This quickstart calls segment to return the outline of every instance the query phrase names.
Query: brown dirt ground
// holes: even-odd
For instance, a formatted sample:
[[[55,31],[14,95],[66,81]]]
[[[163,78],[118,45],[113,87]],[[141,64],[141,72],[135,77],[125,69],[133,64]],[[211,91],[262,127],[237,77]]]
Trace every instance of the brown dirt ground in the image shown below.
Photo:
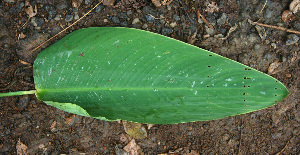
[[[300,56],[298,43],[291,45],[286,45],[289,33],[279,30],[266,28],[267,39],[262,40],[254,27],[248,23],[247,19],[273,25],[281,26],[299,31],[299,15],[295,14],[295,20],[290,23],[284,23],[281,19],[281,13],[288,8],[290,1],[286,0],[282,1],[275,0],[269,1],[261,14],[256,11],[262,9],[265,1],[254,0],[246,1],[216,1],[220,7],[218,19],[223,12],[227,14],[226,24],[214,26],[220,32],[225,29],[226,33],[236,23],[240,26],[225,40],[221,40],[214,37],[205,38],[205,25],[197,22],[197,9],[206,17],[212,17],[205,10],[205,0],[188,1],[184,0],[179,1],[175,0],[168,6],[163,6],[157,9],[150,1],[132,0],[116,1],[121,5],[114,7],[102,6],[99,12],[94,11],[86,18],[36,51],[29,52],[35,47],[72,23],[64,21],[65,15],[71,14],[75,15],[70,1],[42,0],[31,1],[31,5],[37,5],[38,14],[34,17],[45,20],[37,27],[31,19],[27,23],[28,17],[19,1],[10,3],[6,1],[0,1],[0,88],[1,92],[28,90],[34,89],[32,67],[36,55],[43,49],[52,44],[70,32],[84,27],[107,26],[122,26],[122,21],[125,26],[143,29],[143,25],[147,24],[147,30],[162,34],[162,28],[166,28],[174,31],[165,35],[187,42],[190,35],[198,29],[197,40],[194,45],[209,50],[267,73],[271,63],[279,61],[280,65],[277,69],[277,73],[272,75],[285,84],[291,93],[286,99],[272,107],[242,115],[234,116],[212,121],[187,123],[172,125],[156,125],[148,130],[147,138],[136,141],[144,153],[151,154],[167,153],[182,148],[193,150],[201,154],[300,154],[299,117],[299,78]],[[127,145],[120,140],[121,134],[126,134],[122,125],[117,122],[110,122],[73,115],[54,108],[36,99],[35,95],[27,95],[23,96],[7,97],[0,98],[0,154],[17,154],[16,145],[19,139],[28,147],[27,152],[31,154],[116,154],[115,146],[123,147]],[[87,4],[82,3],[78,8],[79,16],[81,16],[95,5],[98,1],[92,0]],[[45,9],[45,3],[56,7],[56,13],[62,16],[62,20],[53,20],[55,15],[50,19],[49,10]],[[161,19],[155,19],[154,23],[145,18],[147,12],[158,18],[162,13],[165,18]],[[132,21],[136,18],[140,18],[140,23],[132,26]],[[253,42],[246,39],[252,34],[256,37]],[[57,3],[65,3],[67,7],[60,9]],[[118,17],[121,23],[112,21],[113,16]],[[174,14],[180,15],[181,19],[177,21],[174,18]],[[174,28],[170,27],[172,21],[178,24]],[[120,12],[126,14],[127,18],[122,18]],[[56,122],[55,128],[51,128],[52,122]],[[273,11],[272,18],[266,15]],[[26,37],[18,37],[22,32]],[[276,48],[270,45],[275,42]],[[127,13],[128,9],[133,13]],[[161,24],[162,19],[165,23]]]

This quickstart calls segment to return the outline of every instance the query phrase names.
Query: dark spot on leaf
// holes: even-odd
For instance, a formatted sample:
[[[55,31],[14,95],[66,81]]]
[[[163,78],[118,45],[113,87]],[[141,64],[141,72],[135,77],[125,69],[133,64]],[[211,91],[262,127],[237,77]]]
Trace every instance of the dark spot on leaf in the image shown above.
[[[84,57],[84,54],[82,52],[78,55]]]
[[[208,56],[213,56],[211,54]]]

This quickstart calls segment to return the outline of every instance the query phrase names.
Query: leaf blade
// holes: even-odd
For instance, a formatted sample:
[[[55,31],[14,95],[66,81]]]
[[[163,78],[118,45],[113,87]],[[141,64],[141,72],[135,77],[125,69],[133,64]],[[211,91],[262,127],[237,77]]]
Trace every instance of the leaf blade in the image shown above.
[[[104,117],[109,120],[125,120],[144,123],[159,124],[169,124],[194,121],[212,120],[262,109],[270,106],[281,100],[288,95],[287,89],[275,79],[251,68],[213,53],[187,44],[173,39],[149,32],[134,29],[122,28],[86,28],[72,33],[39,54],[34,64],[34,77],[36,85],[38,99],[63,103],[73,103],[84,109],[92,117]]]

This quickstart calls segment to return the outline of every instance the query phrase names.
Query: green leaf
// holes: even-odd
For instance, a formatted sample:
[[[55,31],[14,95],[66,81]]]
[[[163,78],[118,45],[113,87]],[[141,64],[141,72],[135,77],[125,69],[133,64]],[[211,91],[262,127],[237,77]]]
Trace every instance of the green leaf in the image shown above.
[[[105,120],[124,120],[142,123],[157,124],[170,124],[186,122],[213,120],[259,110],[273,105],[286,97],[289,93],[283,84],[271,77],[247,66],[200,48],[163,36],[149,32],[130,28],[98,27],[94,28],[87,28],[76,31],[68,35],[39,54],[34,64],[34,77],[36,88],[36,95],[38,99],[44,101],[48,104],[66,111],[73,113]]]

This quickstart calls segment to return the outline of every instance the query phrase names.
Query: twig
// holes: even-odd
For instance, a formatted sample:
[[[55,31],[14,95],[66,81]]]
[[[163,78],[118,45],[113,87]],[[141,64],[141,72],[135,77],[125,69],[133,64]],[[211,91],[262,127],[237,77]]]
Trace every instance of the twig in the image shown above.
[[[261,14],[264,9],[268,1],[269,0],[266,0],[264,5],[260,12]]]
[[[98,6],[102,3],[103,0],[102,0],[97,4],[90,10],[80,18],[69,26],[58,33],[50,38],[50,39],[47,40],[32,50],[30,51],[33,52],[48,42],[60,34],[64,32],[71,27],[77,23],[85,17],[91,12]]]
[[[200,16],[197,18],[201,17],[201,20],[207,25],[211,28],[214,29],[214,27],[206,20],[202,14],[201,15],[199,10],[197,10],[197,16]]]
[[[251,22],[254,24],[260,26],[272,28],[281,30],[292,33],[299,34],[300,34],[300,32],[295,30],[289,29],[283,27],[270,25],[260,23],[256,22]]]
[[[282,153],[285,149],[289,143],[290,141],[293,137],[292,138],[288,140],[283,149],[274,155],[278,155]]]

